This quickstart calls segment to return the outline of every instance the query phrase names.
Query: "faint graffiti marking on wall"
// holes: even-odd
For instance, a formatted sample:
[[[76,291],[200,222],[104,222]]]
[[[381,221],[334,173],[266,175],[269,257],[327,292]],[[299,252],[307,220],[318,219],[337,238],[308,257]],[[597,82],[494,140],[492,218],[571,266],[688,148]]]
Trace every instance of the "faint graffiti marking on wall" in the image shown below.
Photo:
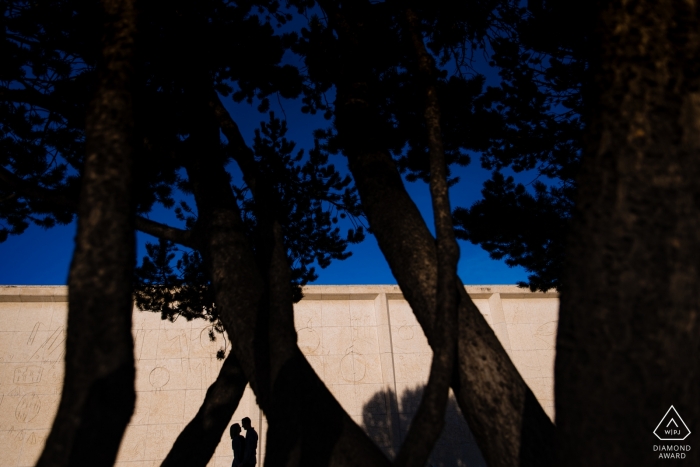
[[[145,444],[145,440],[142,439],[137,442],[130,450],[133,456],[134,455],[138,455],[144,452],[146,446]]]
[[[360,382],[365,377],[367,364],[362,355],[354,352],[350,352],[341,359],[340,366],[342,376],[346,381],[355,383],[356,382]]]
[[[42,323],[38,322],[34,325],[34,326],[30,334],[29,338],[27,342],[27,345],[32,345],[35,339],[37,333]]]
[[[23,441],[24,439],[24,430],[20,429],[20,430],[15,429],[15,427],[11,426],[9,431],[8,433],[10,437],[16,441]]]
[[[148,419],[149,412],[149,408],[141,406],[137,403],[133,414],[131,420],[131,425],[141,425],[146,423]]]
[[[145,330],[141,329],[135,330],[134,345],[134,351],[135,359],[137,362],[141,360],[141,354],[143,350],[144,341],[145,335]]]
[[[373,353],[378,351],[376,339],[376,332],[374,328],[366,327],[360,327],[356,328],[352,328],[352,341],[353,349],[358,349],[361,354]]]
[[[312,354],[319,348],[321,341],[320,337],[316,331],[310,328],[303,328],[298,331],[297,336],[298,345],[301,350],[303,354]]]
[[[149,376],[149,382],[154,388],[159,389],[165,386],[169,382],[170,376],[170,372],[166,368],[162,367],[155,367],[151,372]]]
[[[189,353],[187,336],[183,331],[179,331],[169,332],[167,331],[161,336],[165,338],[162,342],[162,347],[159,342],[159,356],[164,354],[170,357],[186,357]]]
[[[553,337],[557,331],[558,321],[550,321],[538,327],[535,332],[534,336],[544,343],[549,345],[552,341]]]
[[[205,362],[207,361],[200,359],[189,359],[187,364],[188,380],[193,383],[187,388],[195,388],[204,389],[208,387],[208,376],[209,370]]]
[[[412,327],[410,326],[405,326],[407,325],[400,327],[398,333],[402,340],[409,340],[413,339],[414,335],[414,332]]]
[[[59,327],[58,329],[54,330],[51,334],[34,353],[30,358],[30,360],[36,360],[48,362],[53,361],[60,361],[62,358],[65,352],[64,348],[65,336],[63,327]]]
[[[21,422],[29,422],[37,416],[41,408],[41,400],[36,394],[30,393],[32,394],[27,394],[22,397],[15,411],[15,418]]]
[[[212,326],[204,328],[200,331],[200,337],[199,339],[202,349],[213,354],[215,354],[218,349],[220,345],[216,341],[211,339],[210,333],[213,332],[215,337],[219,338],[221,336],[216,336],[216,332]]]
[[[18,384],[33,384],[37,383],[41,381],[42,373],[43,369],[39,366],[29,365],[31,366],[20,367],[15,369],[14,374],[13,383]]]
[[[6,354],[2,357],[0,357],[0,362],[12,362],[13,360],[14,354],[8,354],[10,353]]]

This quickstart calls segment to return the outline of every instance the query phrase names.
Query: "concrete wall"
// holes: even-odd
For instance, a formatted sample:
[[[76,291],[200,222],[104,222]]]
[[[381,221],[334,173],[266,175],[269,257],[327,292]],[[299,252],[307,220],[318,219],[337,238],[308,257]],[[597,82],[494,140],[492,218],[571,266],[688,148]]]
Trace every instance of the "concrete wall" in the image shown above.
[[[294,307],[299,346],[317,373],[350,415],[389,456],[395,454],[407,430],[429,372],[431,353],[426,338],[397,286],[312,286],[305,288],[305,298]],[[0,287],[0,467],[21,467],[34,465],[50,428],[59,400],[62,380],[67,310],[66,287]],[[120,449],[117,465],[121,467],[150,467],[159,465],[181,430],[196,413],[208,386],[214,381],[222,363],[215,358],[216,351],[227,344],[221,336],[214,343],[208,338],[209,326],[201,321],[162,321],[158,314],[134,310],[137,406]],[[549,415],[553,417],[553,357],[559,299],[555,293],[534,294],[513,286],[467,286],[468,291]],[[484,465],[479,450],[452,397],[446,417],[446,428],[430,460],[434,466]],[[231,422],[250,416],[260,435],[259,462],[265,447],[266,421],[248,387]],[[209,467],[229,467],[231,462],[230,443],[226,432]]]

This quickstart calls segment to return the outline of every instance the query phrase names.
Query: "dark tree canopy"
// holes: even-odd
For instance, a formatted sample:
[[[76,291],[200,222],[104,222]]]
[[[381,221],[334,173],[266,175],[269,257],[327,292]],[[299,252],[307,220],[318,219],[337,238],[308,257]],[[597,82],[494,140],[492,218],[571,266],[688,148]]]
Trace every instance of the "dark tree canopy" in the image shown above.
[[[501,0],[384,2],[316,0],[208,1],[59,0],[35,2],[4,1],[0,85],[0,243],[34,224],[47,228],[78,220],[79,230],[71,269],[66,374],[61,405],[39,465],[60,467],[83,463],[94,454],[97,467],[110,466],[134,404],[130,301],[167,319],[205,319],[232,344],[218,353],[226,361],[193,420],[182,431],[163,466],[206,466],[248,383],[269,422],[266,465],[387,466],[391,463],[325,387],[297,346],[293,305],[301,298],[301,286],[317,279],[317,270],[351,255],[350,246],[372,233],[434,351],[430,374],[417,414],[393,463],[399,467],[424,465],[442,426],[450,389],[489,466],[547,466],[587,456],[597,465],[621,465],[624,455],[608,460],[596,445],[601,436],[581,419],[591,403],[605,403],[605,392],[589,398],[587,385],[609,378],[606,390],[617,394],[630,373],[643,374],[655,356],[630,342],[636,331],[669,360],[682,354],[698,355],[694,268],[697,207],[684,190],[656,189],[671,179],[691,192],[693,163],[697,158],[697,70],[690,64],[697,53],[698,12],[671,0],[631,8],[575,3]],[[526,268],[531,290],[561,289],[564,294],[557,371],[570,385],[557,382],[557,427],[549,420],[457,275],[458,237],[480,245],[495,258]],[[479,201],[468,207],[448,196],[455,168],[476,161],[492,173]],[[610,434],[650,416],[649,394],[643,392],[598,412]],[[288,137],[286,116],[271,111],[272,99],[319,117],[305,148]],[[434,237],[404,186],[404,181],[429,183],[433,207]],[[658,72],[638,50],[640,38],[620,25],[627,21],[658,40],[650,50],[669,74]],[[617,334],[637,360],[630,370],[626,352],[616,354],[616,366],[597,365],[612,344],[596,333]],[[691,382],[674,393],[687,404],[697,392],[697,358],[683,367]],[[251,116],[237,104],[253,105],[259,113],[258,130],[245,136],[236,123]],[[138,263],[133,249],[135,230],[155,237]],[[651,288],[656,265],[671,278],[661,292]],[[624,311],[618,315],[589,291],[597,291]],[[157,221],[165,211],[177,220],[177,226]],[[624,96],[626,113],[618,113],[614,97]],[[660,131],[635,126],[638,121],[656,122]],[[647,167],[670,171],[661,182]],[[634,167],[635,154],[650,165]],[[638,301],[637,286],[651,299]],[[575,440],[587,439],[583,455]],[[635,315],[637,303],[650,317]],[[663,320],[666,308],[675,328]],[[677,80],[665,88],[664,75]]]
[[[447,185],[459,182],[450,175],[450,166],[468,164],[476,153],[494,170],[511,167],[527,169],[566,145],[563,137],[547,140],[554,130],[531,130],[545,120],[560,123],[552,114],[556,104],[539,96],[549,90],[526,83],[533,73],[512,54],[531,46],[524,40],[528,11],[510,1],[476,1],[458,7],[451,2],[382,3],[304,2],[218,2],[150,2],[139,4],[135,53],[133,193],[136,229],[157,237],[135,271],[134,292],[137,304],[166,318],[205,319],[213,323],[212,333],[249,333],[251,339],[235,339],[229,371],[247,377],[230,379],[240,385],[249,380],[271,422],[270,441],[296,416],[292,404],[275,409],[281,388],[311,383],[310,395],[327,405],[320,420],[299,421],[298,436],[314,438],[318,426],[345,426],[331,443],[358,443],[380,458],[333,398],[317,386],[317,377],[278,381],[274,368],[290,364],[301,376],[310,370],[294,343],[288,319],[292,303],[301,299],[300,286],[316,279],[315,268],[349,257],[348,244],[362,241],[366,229],[377,232],[384,255],[394,256],[385,238],[413,231],[420,244],[404,244],[431,259],[439,292],[436,298],[428,280],[410,300],[437,354],[420,416],[438,431],[447,386],[452,385],[465,414],[481,380],[451,381],[452,366],[469,362],[468,353],[455,355],[459,334],[454,323],[462,309],[478,320],[468,330],[482,336],[488,326],[459,287]],[[0,187],[3,236],[21,234],[31,222],[45,227],[72,221],[76,216],[85,159],[85,116],[95,88],[103,12],[91,3],[65,0],[46,3],[10,2],[5,10],[5,47],[11,59],[2,79],[4,151]],[[402,172],[407,180],[430,182],[438,231],[438,250],[434,250],[421,217],[412,225],[383,226],[376,216],[386,208],[376,204],[365,187],[362,201],[354,187],[375,169],[359,169],[358,161],[372,152],[389,158],[388,174]],[[313,132],[314,147],[301,149],[286,137],[286,122],[269,111],[271,99],[285,99],[305,113],[321,114],[327,122]],[[492,336],[478,344],[502,367],[514,405],[503,408],[504,419],[535,399]],[[537,241],[503,247],[512,264],[522,264],[551,281],[552,250]],[[499,422],[492,421],[477,435],[488,460],[507,463],[519,456],[516,443],[497,461],[504,444],[497,436]],[[238,127],[235,102],[256,105],[262,119],[249,147]],[[502,88],[488,88],[474,64],[477,54],[488,54],[504,76]],[[213,386],[196,422],[181,436],[206,436],[202,429],[221,391]],[[525,206],[552,218],[551,207],[566,195],[537,186],[535,192],[546,201]],[[489,247],[503,238],[497,231],[485,241],[457,212],[458,234]],[[420,452],[413,441],[399,455],[400,463],[420,462],[430,451],[431,440]],[[525,423],[545,438],[552,425],[539,407]],[[551,458],[548,447],[535,440],[522,463]],[[522,157],[522,148],[503,144],[526,131],[536,147]],[[181,224],[177,228],[151,220],[151,213],[168,208]],[[348,156],[354,180],[329,162],[330,153]],[[485,195],[486,208],[500,210],[510,200]],[[269,342],[259,327],[290,341]],[[468,414],[469,423],[480,423],[486,412]],[[413,205],[401,190],[397,207]],[[235,163],[243,182],[235,182],[230,172]],[[505,184],[518,198],[530,195]],[[183,458],[174,446],[169,462]],[[561,178],[563,172],[552,169],[545,175]],[[479,229],[494,229],[493,223],[479,222]],[[543,75],[555,66],[540,63]],[[389,259],[395,274],[403,267]],[[551,233],[554,220],[540,237]],[[402,289],[411,285],[398,277]],[[235,398],[239,389],[223,394]],[[212,453],[203,448],[201,460]]]
[[[459,236],[482,246],[495,258],[531,271],[528,285],[535,290],[559,287],[565,222],[570,215],[580,143],[581,81],[585,62],[582,30],[561,27],[572,14],[547,4],[526,9],[504,2],[478,2],[460,7],[440,2],[416,6],[429,50],[434,53],[439,66],[436,82],[443,118],[444,149],[448,164],[467,165],[476,153],[484,167],[495,173],[484,189],[484,200],[454,212]],[[177,207],[184,219],[187,206],[179,206],[179,191],[189,191],[180,169],[192,129],[196,93],[217,91],[222,98],[253,103],[266,113],[270,98],[296,99],[302,111],[333,117],[331,100],[338,78],[345,73],[342,47],[317,7],[301,2],[282,5],[275,2],[221,2],[149,2],[139,8],[139,74],[137,170],[138,212],[146,215],[156,206]],[[11,1],[5,12],[7,65],[4,69],[3,143],[7,169],[36,186],[60,191],[75,199],[83,152],[84,111],[93,89],[96,43],[100,30],[91,19],[100,13],[87,3],[62,1],[37,4]],[[408,180],[428,180],[427,143],[420,106],[422,82],[413,76],[413,53],[394,5],[370,5],[372,21],[363,25],[363,40],[372,45],[361,57],[372,71],[369,100],[375,112],[374,134],[392,153]],[[297,220],[289,219],[289,229],[298,233],[314,231],[317,239],[289,239],[297,251],[290,253],[300,285],[314,278],[313,264],[324,267],[330,259],[343,259],[349,242],[362,240],[361,215],[349,181],[342,187],[327,174],[327,187],[309,187],[307,193],[316,199],[290,201],[305,211],[307,201],[318,205]],[[324,151],[341,151],[344,144],[332,125],[318,129],[319,144],[300,157],[282,143],[280,131],[268,124],[252,149],[262,162],[263,145],[275,145],[278,177],[293,179],[323,166]],[[4,221],[0,235],[21,234],[30,222],[46,227],[72,221],[71,210],[8,193],[1,207]],[[535,172],[545,183],[500,182],[502,169]],[[484,53],[499,72],[501,85],[487,88],[479,69]],[[349,234],[334,233],[335,220],[348,216],[353,220]],[[519,219],[536,218],[540,222],[503,222],[502,210]],[[237,135],[223,144],[235,151],[244,141]],[[541,32],[557,27],[557,42]],[[242,201],[249,187],[237,186]],[[290,54],[296,54],[305,66],[295,64]]]
[[[575,2],[566,5],[555,2],[529,2],[529,9],[513,20],[514,27],[511,35],[495,38],[491,43],[492,48],[491,63],[499,68],[500,85],[487,89],[480,102],[497,115],[500,122],[489,135],[489,141],[481,155],[482,167],[493,171],[492,178],[484,184],[482,200],[467,208],[457,208],[454,213],[459,237],[481,246],[495,259],[504,259],[509,266],[523,266],[530,274],[522,286],[528,286],[533,290],[560,289],[568,222],[571,217],[584,132],[582,87],[586,76],[588,31],[583,20],[590,12]],[[503,175],[505,170],[520,174],[518,183],[512,175]]]

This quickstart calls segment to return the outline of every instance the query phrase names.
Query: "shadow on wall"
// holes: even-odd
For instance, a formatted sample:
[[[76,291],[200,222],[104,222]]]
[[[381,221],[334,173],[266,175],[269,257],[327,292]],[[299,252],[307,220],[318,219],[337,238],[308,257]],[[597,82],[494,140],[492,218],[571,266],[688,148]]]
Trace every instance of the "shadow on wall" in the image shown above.
[[[389,458],[393,459],[397,453],[404,439],[421,399],[424,386],[418,386],[413,389],[408,388],[403,391],[399,401],[393,390],[376,392],[363,407],[363,427],[372,440],[376,443]],[[443,431],[430,456],[427,466],[438,467],[487,467],[474,438],[452,394],[450,394],[445,416],[445,424]]]

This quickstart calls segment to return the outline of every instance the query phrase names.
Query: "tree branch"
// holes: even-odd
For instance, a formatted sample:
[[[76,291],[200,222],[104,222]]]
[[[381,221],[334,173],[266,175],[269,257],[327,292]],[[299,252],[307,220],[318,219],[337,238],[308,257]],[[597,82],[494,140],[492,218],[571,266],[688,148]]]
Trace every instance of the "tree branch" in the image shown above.
[[[448,192],[447,173],[440,126],[440,112],[434,80],[433,62],[425,47],[419,29],[419,19],[409,7],[406,11],[406,20],[417,58],[418,78],[425,82],[425,98],[424,119],[428,132],[430,179],[430,187],[437,240],[436,245],[437,275],[436,308],[436,332],[442,337],[433,347],[433,356],[429,378],[418,409],[394,463],[398,467],[423,467],[442,431],[456,352],[458,290],[457,275],[457,265],[459,257],[459,248],[455,238]]]
[[[16,192],[22,196],[47,202],[58,208],[72,210],[73,212],[77,211],[77,200],[71,199],[67,194],[54,190],[41,187],[31,182],[18,177],[8,170],[0,166],[0,181],[2,181],[4,186]]]
[[[27,104],[33,107],[37,107],[61,116],[66,121],[71,121],[75,125],[83,125],[85,120],[85,111],[79,106],[75,106],[61,100],[61,96],[55,92],[49,93],[44,93],[31,86],[31,84],[24,81],[20,82],[26,87],[22,89],[13,89],[5,87],[0,87],[0,101],[11,102],[19,104]],[[90,96],[86,95],[86,99]]]
[[[49,95],[44,94],[31,88],[19,89],[12,89],[4,87],[0,87],[0,101],[6,101],[18,103],[23,103],[43,108],[50,111],[57,111],[55,100]]]
[[[257,184],[260,179],[253,152],[246,144],[238,126],[224,106],[216,92],[212,89],[209,104],[224,134],[228,140],[229,146],[232,150],[232,156],[239,166],[244,176],[244,180],[255,196]]]
[[[180,229],[142,217],[136,217],[136,229],[140,231],[156,237],[171,241],[194,249],[198,248],[198,241],[192,230],[188,230]]]
[[[24,197],[36,200],[39,200],[57,208],[69,210],[75,213],[77,210],[78,200],[72,198],[65,193],[52,189],[43,188],[29,181],[22,179],[3,167],[0,167],[0,180],[4,186]],[[171,241],[192,248],[197,248],[197,241],[192,231],[180,229],[139,216],[135,221],[135,225],[136,229],[153,236]]]

